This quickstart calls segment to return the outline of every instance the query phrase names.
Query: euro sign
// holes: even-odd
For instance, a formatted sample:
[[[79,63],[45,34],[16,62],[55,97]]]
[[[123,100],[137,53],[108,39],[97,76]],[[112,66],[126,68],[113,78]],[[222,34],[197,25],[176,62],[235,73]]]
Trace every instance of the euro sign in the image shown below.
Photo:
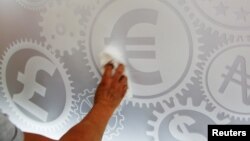
[[[224,93],[225,90],[228,86],[230,82],[234,82],[233,83],[238,85],[241,86],[242,92],[242,100],[245,105],[250,105],[250,97],[248,93],[248,90],[250,87],[248,84],[248,79],[250,79],[250,75],[247,74],[246,63],[246,59],[242,56],[237,56],[231,67],[230,66],[226,66],[226,69],[228,69],[228,74],[222,74],[222,76],[224,79],[224,80],[219,90],[220,93]],[[238,79],[234,78],[234,75],[236,75],[240,76],[240,79]]]
[[[138,24],[146,23],[149,24],[156,25],[158,13],[156,10],[148,9],[137,9],[126,13],[118,19],[112,31],[111,36],[110,38],[105,38],[105,44],[107,45],[118,46],[123,47],[126,52],[126,58],[127,64],[131,72],[131,75],[135,83],[145,85],[150,85],[159,84],[163,81],[161,76],[160,71],[147,72],[143,72],[135,68],[128,60],[131,59],[156,59],[156,55],[155,51],[151,50],[137,50],[129,51],[124,48],[129,45],[133,45],[146,47],[155,45],[155,38],[153,37],[127,37],[127,35],[131,28]]]
[[[38,56],[36,56],[29,59],[26,64],[24,73],[18,72],[17,80],[23,84],[24,86],[22,92],[13,95],[13,101],[21,107],[29,112],[39,119],[43,121],[47,121],[48,114],[49,113],[31,101],[30,100],[35,94],[39,94],[40,96],[45,97],[46,93],[46,88],[38,83],[36,81],[37,73],[41,70],[45,71],[46,72],[52,76],[56,69],[55,65],[46,59]]]
[[[173,137],[179,140],[180,141],[206,141],[206,137],[203,136],[203,135],[196,133],[191,133],[187,128],[187,126],[190,126],[195,123],[195,120],[188,116],[181,116],[177,114],[176,114],[172,120],[170,121],[169,126],[169,130]]]

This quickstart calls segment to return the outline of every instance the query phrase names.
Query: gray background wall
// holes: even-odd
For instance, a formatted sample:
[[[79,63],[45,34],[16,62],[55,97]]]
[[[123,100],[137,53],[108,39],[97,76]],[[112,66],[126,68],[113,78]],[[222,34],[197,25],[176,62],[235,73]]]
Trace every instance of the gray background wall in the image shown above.
[[[126,99],[110,120],[102,140],[125,141],[125,140],[158,141],[168,140],[173,141],[201,141],[206,140],[208,124],[248,124],[250,116],[249,80],[250,76],[249,64],[250,58],[250,2],[246,0],[67,0],[0,0],[0,54],[1,58],[0,77],[0,107],[18,127],[25,131],[41,134],[56,139],[60,138],[67,130],[82,119],[92,106],[93,98],[97,84],[100,79],[99,60],[98,55],[105,46],[112,45],[122,47],[127,59],[127,69],[131,71],[133,92],[133,98]]]

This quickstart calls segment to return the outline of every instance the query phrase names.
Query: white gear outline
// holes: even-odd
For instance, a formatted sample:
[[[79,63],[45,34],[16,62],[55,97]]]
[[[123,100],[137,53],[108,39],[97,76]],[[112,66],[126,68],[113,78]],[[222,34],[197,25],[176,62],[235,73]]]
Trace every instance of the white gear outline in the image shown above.
[[[196,13],[200,13],[198,15],[198,17],[204,21],[208,22],[219,27],[221,27],[236,30],[242,30],[249,29],[249,24],[248,26],[244,25],[245,26],[235,25],[230,25],[217,20],[212,17],[211,17],[200,7],[199,2],[205,2],[205,0],[203,1],[192,0],[192,7],[194,7],[196,11],[199,11],[192,14]],[[225,5],[229,3],[225,3],[225,1],[221,0],[217,1],[209,2],[210,3],[206,5],[209,7],[210,6],[209,4],[213,3],[222,4],[227,7],[227,10],[230,11],[230,10],[235,12],[235,21],[239,22],[243,22],[239,20],[237,20],[236,14],[237,16],[236,12],[239,12],[243,7],[242,8],[243,1],[242,3],[238,3],[242,6],[236,5],[232,6],[234,7],[229,7]],[[233,15],[232,13],[230,14],[228,13],[223,16],[226,16]],[[215,9],[217,7],[213,7],[215,11]],[[233,10],[230,9],[233,8]],[[244,8],[247,9],[246,7]],[[247,5],[243,5],[245,6]],[[247,10],[246,12],[248,12]]]
[[[242,40],[244,41],[237,41],[236,39],[233,41],[226,41],[221,45],[219,45],[215,47],[208,53],[203,55],[204,59],[204,60],[200,62],[200,67],[199,65],[198,69],[200,72],[200,74],[196,76],[200,81],[202,88],[203,92],[204,90],[205,92],[203,95],[205,96],[205,100],[212,104],[215,108],[216,107],[217,112],[223,114],[224,116],[228,116],[231,118],[229,119],[238,120],[242,120],[249,121],[250,119],[250,114],[240,114],[229,111],[225,109],[219,105],[213,99],[207,91],[207,90],[206,86],[204,86],[206,83],[206,77],[205,77],[208,66],[213,58],[219,53],[223,51],[229,47],[240,45],[249,45],[250,47],[250,42],[245,39]],[[207,31],[218,35],[221,34],[217,31],[215,31],[210,28],[206,28]],[[232,34],[224,34],[224,36],[229,36]],[[245,37],[243,36],[239,35],[239,37]],[[221,35],[223,35],[222,33]]]
[[[97,4],[102,0],[71,0],[70,3],[74,5],[78,5],[79,6],[80,5],[88,9],[94,9],[96,4]]]
[[[31,2],[28,0],[16,0],[16,2],[22,6],[24,8],[35,11],[38,11],[44,8],[45,4],[50,0],[40,0],[37,2]]]
[[[108,127],[110,126],[108,124],[107,127],[104,133],[103,138],[107,140],[112,140],[113,136],[119,136],[120,131],[124,129],[123,123],[125,119],[124,115],[121,114],[121,108],[119,108],[115,111],[114,115],[117,116],[117,120],[118,119],[114,129]],[[94,97],[93,93],[94,94],[96,90],[95,88],[91,90],[85,89],[83,93],[79,94],[74,107],[77,107],[74,110],[74,111],[77,116],[77,120],[80,121],[87,115],[81,114],[80,115],[81,111],[80,107],[79,107],[84,100],[88,100]],[[92,107],[93,106],[91,102],[90,104],[90,101],[87,101],[88,106]],[[91,94],[93,95],[88,95]]]
[[[83,39],[83,35],[84,25],[81,25],[80,20],[81,22],[81,17],[80,15],[75,13],[76,7],[73,5],[71,5],[70,1],[62,0],[59,1],[55,0],[47,3],[45,7],[45,12],[42,12],[41,15],[43,17],[43,21],[39,22],[39,26],[42,27],[42,31],[40,33],[41,37],[45,37],[46,41],[50,46],[56,50],[58,50],[61,56],[66,51],[70,54],[72,54],[72,50],[73,48],[78,49],[80,48],[80,42],[82,37]]]
[[[232,28],[232,29],[227,27],[219,26],[217,23],[215,24],[210,21],[202,16],[201,16],[199,12],[197,12],[198,10],[196,6],[195,5],[195,1],[197,0],[178,0],[178,1],[183,7],[187,13],[188,14],[189,14],[191,19],[193,20],[195,25],[198,26],[204,26],[209,27],[216,30],[224,33],[233,34],[236,32],[247,35],[247,34],[249,30],[249,27],[248,30],[244,30],[247,28],[239,28],[241,29],[236,28]]]
[[[157,134],[159,133],[159,128],[161,123],[164,119],[166,117],[172,113],[177,111],[184,110],[190,110],[195,111],[207,116],[211,119],[217,124],[227,124],[231,121],[227,118],[220,120],[217,118],[218,114],[216,110],[212,109],[214,110],[210,111],[206,108],[208,103],[204,101],[203,100],[199,106],[194,106],[193,102],[191,98],[188,98],[187,101],[186,105],[183,105],[178,102],[177,101],[177,100],[174,101],[174,105],[171,109],[167,104],[163,104],[163,112],[154,111],[153,114],[156,118],[156,120],[150,120],[148,121],[148,125],[149,125],[153,128],[152,131],[147,131],[146,133],[147,135],[152,137],[154,141],[159,141],[159,138]]]
[[[137,105],[142,108],[144,106],[148,107],[152,106],[156,106],[158,104],[169,102],[168,99],[171,98],[175,97],[176,94],[181,92],[182,89],[187,88],[187,83],[190,82],[190,78],[194,75],[195,75],[192,69],[196,68],[195,63],[199,62],[198,61],[198,58],[196,58],[192,57],[191,61],[191,65],[188,70],[186,75],[181,83],[175,89],[168,93],[163,96],[155,97],[157,98],[148,99],[144,99],[134,98],[134,97],[126,99],[125,103],[127,104],[132,103],[133,107]],[[96,17],[97,14],[99,9],[104,5],[106,6],[106,5],[112,1],[113,0],[103,0],[94,8],[96,9],[92,9],[90,19],[88,20],[87,27],[85,33],[86,33],[84,38],[85,38],[84,42],[85,46],[84,51],[86,55],[84,58],[88,61],[87,65],[90,69],[90,72],[94,73],[93,74],[93,78],[97,78],[100,82],[100,75],[94,64],[94,60],[92,60],[92,57],[89,52],[90,48],[88,44],[88,38],[89,38],[87,34],[91,32],[90,31],[91,24]],[[198,55],[198,51],[194,48],[198,46],[198,40],[196,40],[200,37],[195,33],[195,28],[192,15],[189,15],[185,12],[181,13],[180,11],[186,11],[178,2],[174,2],[170,1],[166,3],[168,3],[174,7],[180,13],[182,17],[189,29],[188,29],[190,33],[192,39],[193,48],[192,53],[195,57],[197,53]]]
[[[0,82],[1,82],[0,87],[3,88],[2,91],[4,95],[2,96],[7,99],[6,100],[6,104],[8,105],[8,109],[2,109],[5,113],[9,113],[13,116],[9,118],[15,123],[16,122],[18,122],[17,126],[21,123],[23,127],[18,127],[25,131],[30,129],[31,127],[33,133],[51,134],[51,131],[55,133],[60,132],[64,133],[65,131],[62,130],[63,127],[70,126],[69,123],[70,119],[73,118],[71,114],[73,111],[73,102],[74,102],[71,84],[72,83],[69,79],[69,74],[67,74],[67,70],[63,67],[63,65],[60,61],[60,59],[55,57],[54,51],[50,48],[46,48],[40,43],[27,39],[23,39],[25,40],[19,40],[15,42],[8,48],[6,50],[1,60],[0,69],[0,75],[2,79]],[[70,106],[66,107],[59,117],[57,117],[61,119],[58,121],[54,121],[46,123],[46,124],[31,120],[20,111],[18,109],[13,102],[8,94],[9,93],[7,87],[6,80],[5,76],[6,76],[5,68],[7,67],[8,61],[12,56],[14,53],[23,49],[32,49],[42,53],[47,57],[51,59],[56,66],[61,75],[64,82],[66,94],[66,101],[65,105],[69,105]],[[57,139],[59,135],[55,135],[51,138],[53,138]]]

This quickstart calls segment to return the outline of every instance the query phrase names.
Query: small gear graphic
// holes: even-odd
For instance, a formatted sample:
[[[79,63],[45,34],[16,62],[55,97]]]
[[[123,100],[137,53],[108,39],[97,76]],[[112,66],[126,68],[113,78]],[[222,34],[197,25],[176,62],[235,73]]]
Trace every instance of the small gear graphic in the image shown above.
[[[98,3],[95,7],[95,9],[91,9],[90,18],[86,21],[88,22],[86,27],[84,39],[84,51],[86,55],[84,58],[88,61],[87,65],[90,69],[90,72],[94,74],[93,77],[94,78],[100,79],[101,74],[100,73],[98,59],[98,53],[100,53],[105,43],[113,40],[114,44],[121,42],[121,44],[125,44],[126,40],[131,38],[126,35],[119,35],[120,34],[128,33],[120,29],[123,24],[122,20],[130,17],[125,17],[128,16],[136,15],[129,12],[140,14],[146,12],[150,12],[154,17],[157,12],[162,12],[157,9],[150,11],[142,11],[148,8],[137,4],[139,2],[129,1],[125,1],[103,0]],[[198,36],[195,32],[195,27],[192,19],[190,20],[192,16],[186,14],[185,9],[181,6],[180,2],[164,1],[147,1],[147,3],[158,4],[166,7],[161,10],[169,10],[166,13],[172,12],[178,19],[174,19],[182,25],[183,31],[180,32],[180,36],[181,35],[188,40],[185,47],[181,52],[188,53],[180,56],[190,56],[183,60],[187,61],[181,66],[187,66],[177,78],[171,80],[177,80],[176,82],[172,82],[172,85],[163,82],[158,84],[153,85],[149,84],[139,84],[136,82],[131,85],[137,87],[132,89],[138,91],[134,93],[134,97],[126,100],[127,104],[131,102],[134,106],[137,105],[141,107],[146,106],[146,107],[155,106],[162,103],[168,103],[169,98],[174,98],[177,93],[182,93],[182,89],[187,88],[186,84],[190,82],[191,76],[194,75],[192,70],[195,66],[196,62],[198,62],[198,58],[191,57],[198,55],[198,49],[196,49],[198,42]],[[121,6],[127,4],[134,5],[133,7],[125,10],[122,9],[120,14],[116,14],[120,12],[112,12],[113,5],[117,5]],[[157,64],[162,67],[159,68],[164,68],[164,63],[160,64],[162,60],[158,59],[159,60],[155,59],[157,63],[152,63],[151,67]],[[135,66],[139,68],[144,71],[145,68],[140,68],[142,63],[138,63],[136,59],[134,63],[139,66],[129,64],[129,66]],[[142,83],[153,80],[154,79],[148,79],[146,80],[138,80]],[[145,44],[140,40],[136,41],[135,37],[136,44]],[[138,75],[140,71],[135,69],[134,70]],[[164,52],[164,50],[160,51],[155,54],[158,54]],[[137,50],[131,53],[135,56]],[[149,62],[150,57],[143,62]],[[109,19],[109,15],[111,17],[108,21],[105,17],[107,16]],[[116,37],[121,37],[124,39],[117,39]],[[148,17],[144,17],[145,19],[142,18],[142,22]],[[108,13],[115,13],[111,16]],[[162,74],[158,76],[160,77],[166,74]],[[131,37],[139,36],[136,34]],[[124,25],[127,31],[128,27]],[[152,5],[151,5],[149,9],[152,9]],[[103,25],[96,26],[101,23]],[[102,31],[99,35],[98,31]],[[110,5],[112,8],[108,9]],[[168,72],[166,71],[160,70],[163,72]],[[100,29],[100,28],[104,27],[106,28]],[[138,60],[142,60],[140,57]],[[168,85],[170,86],[165,86],[164,84]],[[139,28],[140,23],[138,23]],[[170,76],[174,75],[168,74]],[[140,78],[145,78],[141,76]],[[117,36],[114,34],[118,34]],[[152,91],[153,93],[149,93]],[[139,95],[144,94],[146,95]]]
[[[78,95],[78,99],[75,104],[75,112],[78,117],[78,121],[81,121],[87,114],[93,106],[94,96],[96,89],[92,89],[92,90],[85,89],[83,93]],[[118,136],[121,130],[124,128],[123,123],[125,118],[124,115],[121,114],[121,108],[119,108],[113,115],[110,120],[108,124],[104,133],[104,134],[103,138],[106,140],[113,140],[111,139],[115,136]]]
[[[7,99],[4,102],[5,108],[2,108],[3,112],[8,113],[11,121],[24,131],[41,134],[49,137],[54,139],[58,139],[71,127],[76,123],[71,122],[75,120],[72,114],[73,112],[73,102],[74,102],[71,84],[72,83],[69,79],[70,76],[67,73],[67,71],[64,67],[59,58],[56,58],[54,52],[51,48],[47,48],[43,45],[37,42],[30,39],[25,39],[14,42],[10,47],[6,49],[1,59],[0,72],[1,79],[1,83],[0,87],[3,94],[3,99]],[[38,87],[34,88],[38,90],[27,90],[31,93],[23,96],[22,92],[30,86],[30,81],[25,78],[25,72],[20,72],[17,70],[18,75],[13,77],[8,74],[11,73],[16,73],[12,71],[7,71],[8,67],[15,65],[13,63],[13,56],[16,56],[18,54],[22,56],[27,56],[25,57],[19,58],[19,64],[17,68],[23,67],[24,63],[31,60],[33,61],[37,59],[38,60],[48,61],[52,63],[55,69],[54,74],[60,75],[60,80],[64,83],[62,89],[65,89],[65,100],[64,98],[65,103],[58,103],[57,107],[58,106],[64,107],[61,109],[61,113],[58,113],[56,117],[51,116],[47,115],[49,121],[42,121],[34,116],[28,113],[21,108],[19,102],[12,100],[18,97],[13,95],[19,95],[19,97],[26,97],[31,94],[30,98],[31,97],[35,97],[33,92],[44,93],[44,97],[47,91],[53,90],[52,94],[57,91],[61,94],[64,92],[56,90],[53,88],[45,87],[39,84],[43,82],[36,83]],[[36,66],[29,69],[30,67],[25,66],[25,71],[28,70],[30,74],[28,75],[30,79],[34,70],[35,72]],[[13,81],[13,80],[22,83],[23,87],[15,92],[11,89],[18,89],[19,84],[15,82],[10,84],[10,80]],[[18,87],[10,89],[11,88],[13,83]],[[39,79],[35,80],[32,80],[34,83]],[[22,64],[22,60],[26,60]],[[58,82],[50,82],[53,83],[60,83]],[[47,67],[44,71],[47,69],[51,69]],[[40,62],[38,65],[42,65]],[[55,115],[55,111],[52,113]],[[32,104],[37,105],[38,104]]]
[[[209,0],[189,0],[191,1],[183,0],[178,0],[185,10],[190,16],[190,20],[191,18],[197,26],[204,25],[207,27],[211,27],[211,28],[224,33],[225,32],[230,33],[241,32],[241,34],[247,34],[250,28],[249,23],[249,15],[250,15],[247,9],[249,9],[249,1],[245,0],[236,1],[230,0],[219,0],[215,1]]]
[[[193,4],[197,11],[196,13],[198,13],[202,16],[198,16],[201,18],[202,17],[207,18],[203,20],[205,20],[211,22],[211,23],[221,27],[226,28],[224,27],[231,29],[242,30],[249,29],[250,27],[249,25],[250,21],[250,15],[248,9],[250,8],[249,5],[250,5],[249,1],[245,0],[241,0],[236,2],[232,0],[219,0],[215,1],[207,0],[199,1],[201,0],[192,0]]]
[[[218,114],[214,109],[208,110],[209,105],[204,101],[198,106],[194,106],[194,105],[191,98],[187,99],[187,103],[184,105],[180,104],[178,101],[174,101],[173,106],[169,106],[165,104],[161,106],[163,106],[163,110],[162,112],[154,111],[153,113],[155,117],[153,120],[149,120],[148,123],[152,128],[152,130],[147,132],[147,135],[153,137],[153,141],[161,141],[166,139],[171,140],[191,140],[198,141],[205,140],[207,139],[206,134],[207,130],[203,131],[199,129],[205,129],[207,128],[207,124],[226,124],[230,123],[230,120],[226,118],[222,119],[218,119]],[[194,128],[198,129],[200,130],[194,130]],[[203,120],[200,120],[201,116]],[[199,120],[197,117],[200,117]],[[163,130],[162,128],[164,128],[164,132]]]
[[[37,11],[43,9],[46,4],[49,0],[17,0],[15,1],[23,7],[27,9]]]
[[[47,42],[51,47],[60,52],[60,56],[61,54],[62,56],[65,51],[71,53],[72,53],[72,48],[78,49],[80,45],[80,42],[83,37],[83,34],[84,26],[80,23],[81,19],[81,15],[77,14],[76,11],[76,7],[70,4],[68,3],[70,2],[63,0],[59,0],[61,1],[51,1],[47,3],[45,8],[45,12],[42,12],[41,15],[43,17],[43,21],[38,24],[42,27],[42,30],[40,34],[43,37],[45,37]]]
[[[96,5],[97,4],[101,1],[99,0],[71,0],[69,3],[76,6],[80,6],[88,9],[94,9],[94,8]]]

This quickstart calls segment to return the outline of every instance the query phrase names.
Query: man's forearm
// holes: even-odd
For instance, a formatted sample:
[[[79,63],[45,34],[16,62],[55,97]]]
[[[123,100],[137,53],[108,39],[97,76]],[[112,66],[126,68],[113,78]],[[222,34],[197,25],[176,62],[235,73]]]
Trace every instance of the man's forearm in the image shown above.
[[[53,141],[53,140],[37,134],[28,133],[24,133],[24,141]]]
[[[128,87],[127,86],[127,78],[124,74],[123,76],[124,70],[124,65],[120,64],[119,65],[116,69],[114,73],[113,72],[114,67],[111,63],[107,63],[109,64],[105,65],[105,70],[103,74],[102,79],[100,83],[97,88],[95,97],[94,102],[94,106],[82,121],[67,132],[60,140],[61,141],[100,141],[101,139],[107,124],[114,111],[116,107],[118,107],[126,93]]]
[[[106,107],[107,108],[103,108],[102,105],[96,104],[82,121],[74,127],[67,132],[61,139],[63,141],[68,141],[69,139],[72,140],[72,138],[76,141],[80,140],[89,141],[101,141],[102,137],[103,134],[110,118],[111,117],[114,110],[114,109]],[[72,136],[72,132],[75,136],[73,138]]]
[[[78,124],[69,130],[60,140],[61,141],[73,141],[71,140],[78,141],[101,141],[104,131],[109,120],[112,115],[113,111],[113,109],[107,108],[103,108],[102,105],[97,105],[99,104],[95,105],[84,119]],[[50,139],[36,134],[25,133],[25,141],[54,141]]]

